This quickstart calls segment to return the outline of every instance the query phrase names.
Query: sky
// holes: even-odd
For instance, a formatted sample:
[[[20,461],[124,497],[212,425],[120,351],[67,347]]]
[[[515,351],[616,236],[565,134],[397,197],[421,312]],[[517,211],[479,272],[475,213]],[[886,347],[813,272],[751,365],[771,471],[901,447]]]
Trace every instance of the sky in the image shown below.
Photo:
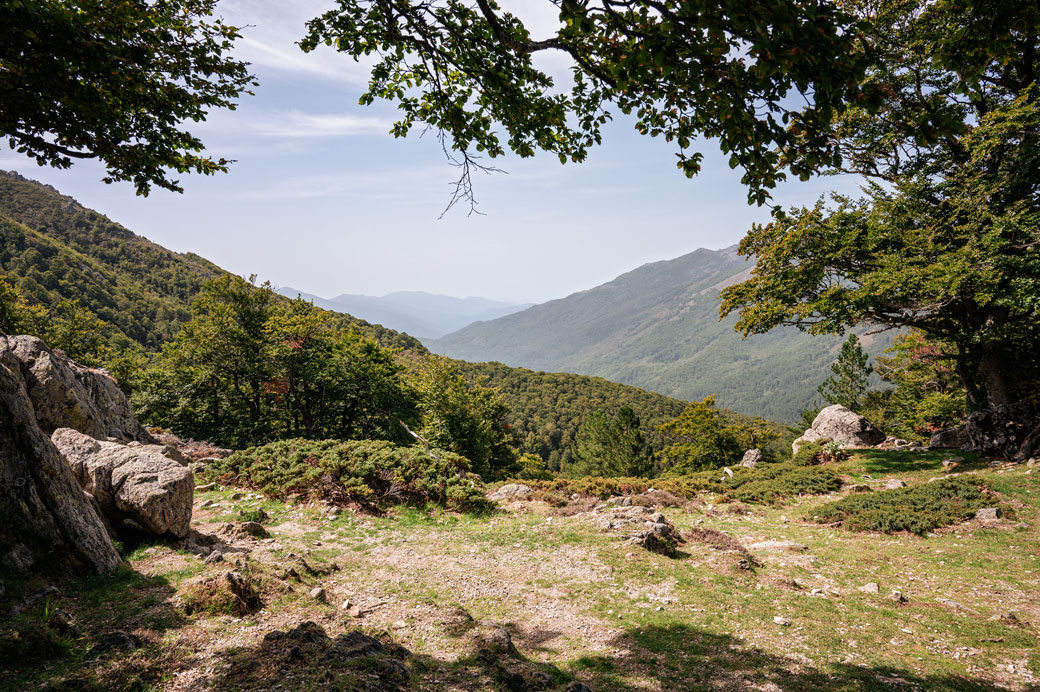
[[[460,205],[442,216],[457,175],[432,134],[396,139],[388,133],[396,115],[392,104],[357,105],[367,79],[366,67],[325,47],[305,55],[294,43],[305,34],[304,21],[330,8],[332,0],[221,0],[217,13],[243,30],[235,54],[249,63],[260,84],[231,111],[213,112],[206,122],[188,124],[213,156],[235,159],[228,174],[180,176],[184,194],[155,190],[147,197],[138,197],[129,183],[102,184],[103,168],[94,162],[77,162],[69,171],[45,168],[5,147],[0,152],[0,166],[50,185],[172,251],[195,252],[232,272],[327,297],[348,293],[380,295],[399,290],[419,290],[462,297],[477,296],[513,302],[541,302],[596,286],[647,262],[674,258],[702,247],[717,249],[735,244],[753,224],[768,220],[768,208],[748,206],[738,170],[731,170],[713,142],[703,142],[704,171],[692,181],[676,170],[673,146],[635,133],[632,123],[619,113],[585,163],[562,165],[549,154],[527,159],[507,157],[489,162],[506,172],[474,178],[479,216]],[[774,201],[785,206],[809,204],[829,189],[855,190],[854,180],[828,178],[786,184],[774,193]],[[546,0],[513,0],[511,7],[532,26],[535,38],[549,34],[554,20]],[[547,55],[540,65],[562,78],[567,74],[561,58]]]

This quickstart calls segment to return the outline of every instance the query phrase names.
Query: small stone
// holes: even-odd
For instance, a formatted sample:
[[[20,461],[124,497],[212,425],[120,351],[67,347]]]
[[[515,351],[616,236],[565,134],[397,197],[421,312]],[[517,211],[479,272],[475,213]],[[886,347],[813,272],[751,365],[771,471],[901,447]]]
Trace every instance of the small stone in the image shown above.
[[[992,622],[1001,622],[1005,624],[1012,625],[1018,624],[1019,620],[1014,612],[1009,611],[1007,612],[994,615],[987,619]]]
[[[998,507],[989,507],[980,509],[976,512],[975,517],[976,520],[985,522],[998,521],[1002,515],[1002,510]]]
[[[889,600],[895,603],[903,603],[907,601],[906,597],[898,590],[893,590],[888,597]]]
[[[238,525],[238,530],[243,533],[259,538],[264,538],[268,537],[268,533],[264,527],[260,523],[253,521],[246,522],[243,522]]]
[[[203,492],[214,489],[216,487],[216,483],[211,483],[203,485],[198,485],[194,488],[196,492]]]
[[[223,561],[223,554],[217,550],[213,550],[204,560],[204,564],[212,564]]]
[[[859,587],[858,586],[858,590],[864,593],[875,594],[879,593],[879,586],[876,582],[871,582]]]
[[[903,481],[899,479],[888,479],[885,484],[885,488],[889,490],[898,489],[907,487],[907,484]]]
[[[324,589],[320,587],[314,587],[310,592],[310,596],[314,599],[321,602],[325,602],[326,598],[326,593]]]
[[[232,501],[236,501],[241,500],[245,497],[244,493],[240,492],[235,492],[230,496]]]
[[[565,692],[592,692],[591,688],[579,681],[571,681],[565,688]]]
[[[774,623],[781,626],[786,627],[790,626],[792,623],[791,621],[781,616],[776,616],[772,619]]]
[[[341,605],[340,608],[342,610],[349,610],[352,606],[353,604],[348,600],[344,600]]]
[[[403,620],[398,620],[393,623],[392,628],[395,629],[403,629],[408,627],[407,622]]]

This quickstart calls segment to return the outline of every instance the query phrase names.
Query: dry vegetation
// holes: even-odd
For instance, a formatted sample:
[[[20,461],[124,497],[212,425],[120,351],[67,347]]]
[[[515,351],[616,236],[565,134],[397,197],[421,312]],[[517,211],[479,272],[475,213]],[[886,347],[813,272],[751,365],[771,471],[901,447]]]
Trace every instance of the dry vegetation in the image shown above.
[[[0,651],[0,689],[127,690],[480,690],[559,689],[579,680],[596,692],[608,690],[933,690],[949,692],[1035,689],[1040,681],[1040,610],[1039,471],[1025,465],[995,468],[965,461],[959,477],[986,482],[985,500],[1005,512],[998,522],[963,521],[919,535],[849,530],[835,523],[819,524],[821,507],[844,497],[881,498],[885,479],[900,478],[913,490],[944,474],[941,454],[869,451],[830,468],[844,483],[842,490],[769,504],[736,503],[727,493],[704,491],[689,497],[658,491],[630,495],[625,503],[572,493],[553,505],[540,499],[504,503],[499,511],[474,515],[407,506],[380,515],[330,511],[323,503],[301,504],[219,486],[196,495],[197,543],[217,540],[237,550],[210,564],[188,551],[159,543],[130,551],[127,568],[112,577],[64,580],[55,594],[6,621]],[[605,518],[661,513],[684,539],[675,558],[652,554],[627,542],[632,525]],[[3,608],[42,587],[42,582],[19,584],[6,581]],[[269,536],[240,529],[243,520],[260,518]],[[106,638],[118,630],[128,639]]]

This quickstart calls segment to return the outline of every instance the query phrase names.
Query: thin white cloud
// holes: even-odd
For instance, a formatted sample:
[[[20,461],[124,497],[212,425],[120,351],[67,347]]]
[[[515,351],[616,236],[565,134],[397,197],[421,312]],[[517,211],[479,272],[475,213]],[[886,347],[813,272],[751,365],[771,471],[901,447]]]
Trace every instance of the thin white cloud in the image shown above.
[[[314,114],[297,111],[289,111],[262,116],[244,121],[239,120],[234,123],[236,130],[259,136],[281,138],[315,138],[353,136],[371,134],[386,134],[392,125],[391,121],[380,118],[345,113],[339,114]]]
[[[354,85],[362,85],[367,83],[371,67],[357,62],[346,56],[320,49],[308,54],[300,50],[288,36],[274,37],[275,42],[268,42],[246,35],[237,43],[236,55],[239,59],[249,62],[251,65],[313,76],[318,78],[339,81]]]

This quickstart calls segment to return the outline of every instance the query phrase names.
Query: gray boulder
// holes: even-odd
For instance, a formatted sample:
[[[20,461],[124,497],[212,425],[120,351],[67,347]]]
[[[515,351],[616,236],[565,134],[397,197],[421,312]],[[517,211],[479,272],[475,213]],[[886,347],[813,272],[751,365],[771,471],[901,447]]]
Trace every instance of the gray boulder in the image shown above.
[[[0,337],[4,343],[0,346],[16,359],[37,424],[47,435],[59,428],[71,428],[99,439],[111,438],[152,442],[151,437],[136,419],[126,398],[113,378],[104,370],[85,367],[64,356],[60,351],[53,351],[41,340],[31,335]]]
[[[533,492],[531,488],[524,484],[518,484],[513,483],[504,485],[490,495],[489,498],[495,500],[516,501],[529,499]]]
[[[67,461],[80,487],[96,499],[104,515],[114,524],[130,521],[157,535],[170,534],[177,537],[188,536],[192,510],[194,480],[190,469],[166,457],[162,445],[127,445],[116,442],[100,441],[70,428],[60,428],[52,434],[52,441]]]
[[[822,409],[815,418],[810,428],[791,444],[795,453],[802,444],[827,438],[846,447],[869,447],[885,442],[886,436],[865,418],[839,404],[835,404]]]
[[[763,452],[759,449],[755,448],[746,451],[743,456],[739,466],[747,468],[754,468],[756,464],[763,460]]]
[[[12,339],[0,335],[0,564],[3,572],[36,571],[49,566],[64,568],[80,567],[98,573],[111,572],[121,561],[101,518],[88,497],[80,488],[72,471],[45,432],[39,428],[28,390],[31,378],[26,376],[21,359],[13,353]]]

